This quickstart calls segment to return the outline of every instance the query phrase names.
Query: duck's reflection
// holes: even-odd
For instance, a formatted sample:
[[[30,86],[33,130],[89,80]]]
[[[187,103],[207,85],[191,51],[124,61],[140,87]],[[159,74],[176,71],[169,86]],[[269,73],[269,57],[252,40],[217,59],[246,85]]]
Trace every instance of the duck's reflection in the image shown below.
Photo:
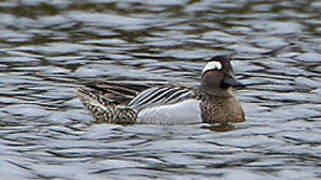
[[[221,123],[217,124],[207,124],[202,126],[201,128],[204,129],[208,129],[215,132],[224,132],[231,131],[237,129],[237,127],[230,123]]]

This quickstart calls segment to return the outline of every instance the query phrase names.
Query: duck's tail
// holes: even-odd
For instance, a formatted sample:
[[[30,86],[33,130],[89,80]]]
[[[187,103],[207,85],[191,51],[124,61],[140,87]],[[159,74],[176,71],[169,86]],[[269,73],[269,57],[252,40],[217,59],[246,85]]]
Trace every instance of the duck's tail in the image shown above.
[[[120,123],[133,123],[136,121],[137,113],[134,109],[118,104],[118,103],[104,95],[101,91],[86,86],[82,86],[78,89],[77,93],[81,101],[84,105],[91,113],[95,118],[97,122]]]

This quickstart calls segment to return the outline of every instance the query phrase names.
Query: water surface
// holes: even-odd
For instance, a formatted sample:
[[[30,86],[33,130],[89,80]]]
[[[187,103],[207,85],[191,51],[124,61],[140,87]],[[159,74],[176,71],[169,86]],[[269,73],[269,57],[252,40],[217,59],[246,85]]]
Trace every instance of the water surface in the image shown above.
[[[0,1],[0,179],[157,179],[250,179],[321,179],[321,122],[321,64],[321,23],[320,2],[315,0],[299,1],[241,1],[219,0],[148,1],[125,0],[121,1],[85,0],[76,1],[16,0]],[[206,58],[216,55],[226,55],[232,58],[238,79],[249,85],[246,89],[234,91],[246,111],[247,122],[230,127],[222,127],[206,124],[171,126],[151,125],[129,125],[97,124],[80,103],[74,92],[79,83],[98,78],[108,81],[177,82],[184,84],[198,85],[200,73]]]

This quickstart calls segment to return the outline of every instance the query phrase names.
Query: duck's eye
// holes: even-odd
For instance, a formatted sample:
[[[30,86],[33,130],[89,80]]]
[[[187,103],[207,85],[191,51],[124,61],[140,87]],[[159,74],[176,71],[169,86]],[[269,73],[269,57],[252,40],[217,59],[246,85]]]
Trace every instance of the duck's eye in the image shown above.
[[[230,87],[231,85],[227,83],[226,82],[224,78],[220,83],[220,87],[224,89],[226,89]]]
[[[221,63],[221,62],[216,61],[212,61],[212,62],[207,63],[202,72],[203,73],[210,70],[221,70],[223,67]]]

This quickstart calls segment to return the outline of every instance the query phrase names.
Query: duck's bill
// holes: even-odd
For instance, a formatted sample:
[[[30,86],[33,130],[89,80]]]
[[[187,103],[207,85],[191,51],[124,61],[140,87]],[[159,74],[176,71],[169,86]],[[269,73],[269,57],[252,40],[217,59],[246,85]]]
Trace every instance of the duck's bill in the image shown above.
[[[229,77],[225,79],[224,80],[223,82],[224,86],[229,87],[234,87],[243,88],[247,86],[234,78],[236,77],[231,76],[233,77]]]

